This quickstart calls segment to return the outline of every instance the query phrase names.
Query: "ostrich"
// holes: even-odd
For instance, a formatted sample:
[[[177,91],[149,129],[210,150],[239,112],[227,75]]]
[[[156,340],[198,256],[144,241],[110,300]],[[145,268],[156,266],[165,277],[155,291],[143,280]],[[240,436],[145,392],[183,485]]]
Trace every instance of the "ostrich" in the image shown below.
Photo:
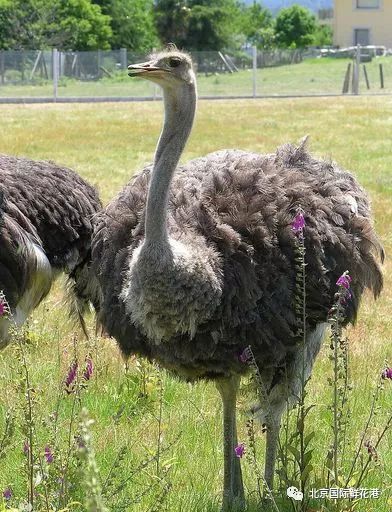
[[[129,66],[129,75],[153,81],[163,88],[165,118],[153,165],[142,170],[97,217],[92,244],[93,271],[99,282],[102,296],[100,319],[108,333],[117,340],[123,353],[146,356],[185,380],[211,379],[216,382],[223,404],[224,469],[223,510],[245,503],[240,463],[235,453],[237,442],[236,419],[236,397],[241,377],[248,369],[239,356],[250,345],[267,393],[266,401],[261,405],[267,430],[265,476],[268,486],[272,488],[280,420],[288,398],[292,400],[299,394],[298,370],[303,358],[302,346],[295,334],[297,322],[294,310],[295,288],[295,235],[290,225],[299,204],[304,209],[306,222],[304,233],[307,253],[307,331],[305,349],[306,377],[310,372],[324,335],[339,276],[348,268],[352,279],[352,300],[347,304],[346,321],[354,321],[362,291],[369,287],[378,296],[382,287],[382,276],[375,257],[382,249],[372,228],[367,197],[352,175],[332,163],[313,158],[302,143],[299,147],[285,145],[269,156],[237,150],[222,150],[177,166],[192,127],[196,106],[196,82],[190,56],[172,48],[152,56],[149,62]]]
[[[10,338],[10,326],[14,324],[21,326],[31,312],[47,294],[55,277],[62,271],[68,275],[74,311],[79,317],[85,330],[82,313],[89,300],[98,305],[93,290],[89,288],[88,274],[91,254],[92,217],[100,209],[101,205],[96,191],[72,170],[61,167],[51,162],[34,161],[22,158],[0,155],[0,302],[1,306],[0,325],[0,348],[6,346]]]

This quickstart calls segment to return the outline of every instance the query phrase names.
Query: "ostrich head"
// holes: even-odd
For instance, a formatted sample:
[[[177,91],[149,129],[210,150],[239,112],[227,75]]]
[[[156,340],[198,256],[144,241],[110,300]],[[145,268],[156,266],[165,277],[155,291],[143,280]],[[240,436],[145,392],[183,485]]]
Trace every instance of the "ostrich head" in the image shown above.
[[[137,76],[155,82],[164,89],[175,87],[181,84],[193,85],[196,81],[190,56],[184,52],[177,50],[174,46],[167,50],[150,56],[150,60],[140,64],[133,64],[128,67],[128,74],[132,77]]]
[[[128,74],[132,77],[140,77],[155,82],[163,89],[164,117],[163,126],[155,154],[153,170],[148,193],[145,220],[145,244],[155,243],[162,244],[168,240],[166,225],[168,198],[170,183],[191,130],[196,109],[197,97],[196,79],[190,57],[187,53],[177,50],[173,45],[164,51],[151,55],[150,60],[139,64],[133,64],[128,67]]]

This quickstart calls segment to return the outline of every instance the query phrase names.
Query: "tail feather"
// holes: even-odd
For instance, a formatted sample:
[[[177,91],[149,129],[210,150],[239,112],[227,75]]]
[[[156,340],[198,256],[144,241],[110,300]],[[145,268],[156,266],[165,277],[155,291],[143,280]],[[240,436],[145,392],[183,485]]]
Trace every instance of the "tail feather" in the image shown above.
[[[91,258],[90,252],[85,259],[76,266],[68,276],[67,287],[67,302],[69,306],[70,317],[75,319],[80,325],[83,332],[87,338],[89,338],[86,323],[84,317],[93,308],[96,314],[99,312],[100,298],[99,283],[95,278],[90,266]]]

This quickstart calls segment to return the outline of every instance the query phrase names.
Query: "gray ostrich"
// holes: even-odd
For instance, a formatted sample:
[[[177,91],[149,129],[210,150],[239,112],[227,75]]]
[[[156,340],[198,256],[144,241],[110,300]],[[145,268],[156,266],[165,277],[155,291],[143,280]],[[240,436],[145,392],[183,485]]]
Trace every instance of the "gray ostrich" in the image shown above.
[[[98,303],[89,282],[88,276],[91,254],[92,217],[101,207],[97,192],[73,171],[50,162],[43,162],[0,155],[0,301],[1,305],[0,326],[0,348],[8,344],[11,324],[22,325],[31,312],[47,294],[55,277],[63,270],[68,276],[73,299],[73,310],[79,317],[85,330],[81,314],[89,300]]]
[[[146,356],[186,380],[210,379],[215,382],[223,401],[224,463],[223,510],[245,502],[240,462],[236,454],[236,397],[241,377],[248,369],[239,356],[250,345],[265,385],[266,401],[261,405],[267,429],[265,475],[266,483],[272,487],[280,420],[287,400],[299,396],[298,372],[302,356],[301,344],[296,336],[297,321],[294,310],[296,270],[295,263],[295,236],[291,224],[298,205],[302,206],[307,221],[304,232],[307,254],[307,294],[305,363],[308,376],[323,339],[339,276],[348,268],[352,279],[352,299],[346,306],[347,322],[354,320],[363,289],[370,288],[378,296],[382,287],[382,275],[373,253],[383,253],[372,227],[367,197],[352,175],[331,163],[313,158],[303,146],[284,145],[274,154],[264,155],[236,150],[219,151],[176,167],[191,130],[196,107],[196,82],[190,57],[174,48],[152,56],[149,62],[129,66],[129,74],[159,83],[163,90],[165,118],[153,165],[143,169],[97,217],[92,248],[93,268],[101,286],[102,300],[100,318],[108,333],[116,339],[124,353]]]

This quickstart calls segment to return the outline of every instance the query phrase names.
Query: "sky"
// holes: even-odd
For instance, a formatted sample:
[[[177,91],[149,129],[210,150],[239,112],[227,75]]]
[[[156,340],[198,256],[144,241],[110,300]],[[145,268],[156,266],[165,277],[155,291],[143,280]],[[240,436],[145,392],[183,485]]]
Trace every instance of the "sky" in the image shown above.
[[[295,3],[300,4],[316,12],[320,9],[333,7],[333,0],[262,0],[262,5],[270,9],[275,12],[283,7],[287,7]],[[254,0],[246,0],[246,4],[252,4]]]

